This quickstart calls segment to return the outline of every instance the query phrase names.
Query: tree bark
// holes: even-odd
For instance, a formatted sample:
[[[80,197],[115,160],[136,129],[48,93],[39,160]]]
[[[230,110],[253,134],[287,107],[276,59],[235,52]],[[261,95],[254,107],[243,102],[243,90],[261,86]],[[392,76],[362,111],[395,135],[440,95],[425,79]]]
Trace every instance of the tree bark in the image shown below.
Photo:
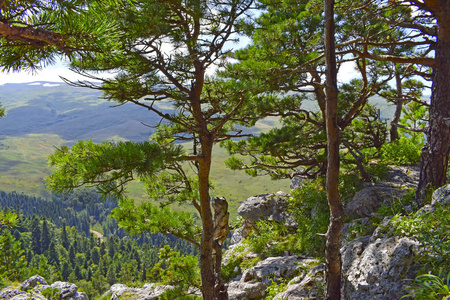
[[[399,100],[396,100],[396,108],[393,119],[392,120],[390,124],[391,125],[390,130],[390,141],[392,142],[399,139],[398,129],[398,125],[401,115],[403,105],[403,101],[401,100],[402,96],[402,84],[401,77],[399,72],[396,67],[395,73],[396,87],[397,93],[396,98]]]
[[[201,143],[202,159],[199,164],[199,189],[202,226],[202,234],[200,246],[200,256],[199,261],[202,284],[202,295],[204,300],[212,300],[216,299],[215,294],[215,279],[213,255],[213,249],[214,245],[213,241],[214,231],[214,226],[210,202],[209,187],[209,177],[211,164],[212,148],[213,143],[206,137],[200,137]]]
[[[450,151],[450,85],[448,81],[450,76],[450,2],[445,0],[435,1],[437,5],[430,6],[430,11],[436,17],[438,29],[437,41],[435,50],[436,64],[433,69],[433,79],[429,118],[429,125],[427,133],[427,144],[422,150],[421,156],[422,158],[420,170],[419,184],[416,193],[416,199],[418,203],[422,203],[428,189],[440,187],[445,184],[448,165],[448,158]],[[431,1],[425,1],[426,4]]]
[[[327,276],[327,282],[326,299],[331,300],[336,300],[341,299],[340,292],[341,263],[340,246],[340,236],[342,231],[344,211],[339,197],[338,188],[340,160],[339,155],[339,131],[337,123],[337,101],[338,97],[336,59],[335,54],[335,43],[334,4],[334,0],[324,0],[325,14],[325,19],[324,23],[325,35],[326,84],[326,116],[327,142],[328,162],[326,183],[327,187],[327,195],[330,211],[330,222],[327,233],[326,252]]]

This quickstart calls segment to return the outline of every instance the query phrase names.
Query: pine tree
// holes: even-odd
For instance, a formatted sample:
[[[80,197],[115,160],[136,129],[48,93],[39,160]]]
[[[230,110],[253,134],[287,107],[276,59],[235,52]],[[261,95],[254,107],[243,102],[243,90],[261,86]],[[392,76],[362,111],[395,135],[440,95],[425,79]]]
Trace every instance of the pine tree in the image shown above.
[[[31,246],[33,251],[36,255],[40,255],[42,253],[41,240],[41,226],[39,220],[35,214],[33,217],[31,226],[32,230],[32,234],[31,238],[32,240],[32,244]]]
[[[75,253],[75,249],[73,245],[71,245],[69,249],[69,259],[72,267],[75,267],[76,263],[75,262],[75,258],[76,254]]]
[[[109,284],[112,285],[117,282],[116,281],[115,268],[113,264],[111,264],[108,269],[106,276],[106,278]]]
[[[42,224],[41,237],[41,249],[42,253],[43,253],[48,250],[51,242],[51,239],[48,227],[47,221],[44,216]]]
[[[62,227],[61,240],[61,242],[62,246],[67,250],[69,250],[70,244],[67,233],[66,228],[66,224],[64,220]]]
[[[63,264],[61,274],[63,280],[68,280],[68,278],[69,276],[72,271],[72,269],[67,261],[66,260]]]
[[[48,250],[48,262],[58,268],[60,268],[60,263],[59,254],[57,253],[55,243],[52,241],[51,240]]]

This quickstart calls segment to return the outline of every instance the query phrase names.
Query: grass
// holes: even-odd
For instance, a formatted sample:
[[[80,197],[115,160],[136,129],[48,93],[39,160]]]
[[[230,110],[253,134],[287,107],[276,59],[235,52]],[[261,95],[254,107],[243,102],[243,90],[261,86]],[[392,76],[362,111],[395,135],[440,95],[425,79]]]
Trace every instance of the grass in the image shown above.
[[[44,188],[44,178],[50,174],[51,170],[47,163],[47,157],[54,152],[55,147],[68,143],[57,135],[47,134],[30,134],[22,137],[4,137],[0,141],[0,190],[7,192],[16,191],[16,192],[45,198],[49,196],[50,192]],[[247,198],[256,195],[266,193],[274,193],[280,190],[288,193],[290,181],[286,180],[274,181],[267,177],[261,177],[251,178],[242,171],[232,171],[225,167],[224,162],[227,157],[226,150],[219,147],[215,147],[214,152],[211,177],[214,187],[211,195],[225,197],[229,203],[229,208],[232,220],[237,214],[237,209],[242,202]],[[139,182],[133,182],[129,187],[128,191],[130,196],[141,201],[146,200],[143,187]],[[118,136],[114,140],[121,140]],[[190,210],[185,207],[179,209]]]

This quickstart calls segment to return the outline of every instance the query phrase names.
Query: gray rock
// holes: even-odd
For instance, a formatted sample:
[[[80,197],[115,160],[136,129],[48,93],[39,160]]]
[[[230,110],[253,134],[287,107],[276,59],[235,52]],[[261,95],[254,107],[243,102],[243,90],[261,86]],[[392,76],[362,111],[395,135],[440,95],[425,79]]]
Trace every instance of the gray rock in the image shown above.
[[[55,281],[51,286],[52,288],[56,288],[60,290],[60,296],[62,299],[67,298],[69,298],[73,296],[77,293],[78,288],[75,284],[67,282]]]
[[[15,296],[9,299],[14,300],[28,300],[26,299],[35,300],[48,300],[44,296],[38,293],[23,293],[25,294],[20,294]]]
[[[236,278],[236,281],[231,282],[228,287],[229,298],[230,300],[261,299],[265,296],[265,289],[274,282],[279,283],[284,279],[293,277],[296,272],[300,270],[308,269],[308,266],[317,262],[317,260],[310,258],[303,258],[294,254],[293,256],[275,257],[271,257],[259,262],[253,267],[244,271],[242,275]]]
[[[129,287],[123,284],[113,284],[107,292],[105,292],[104,296],[108,296],[111,295],[111,300],[116,300],[121,299],[122,296],[127,296],[128,298],[126,299],[137,299],[137,297],[138,289]]]
[[[23,294],[27,294],[25,292],[18,289],[12,288],[5,288],[0,290],[0,299],[6,299],[4,300],[10,299],[17,295]]]
[[[77,292],[69,299],[74,300],[89,300],[89,299],[85,293],[81,292]]]
[[[290,188],[291,190],[295,190],[299,188],[301,183],[303,180],[304,179],[298,176],[294,176],[291,181]]]
[[[274,281],[279,283],[282,278],[288,278],[292,276],[302,265],[309,264],[316,261],[314,259],[308,258],[303,258],[296,255],[291,256],[277,257],[270,257],[264,260],[259,262],[253,267],[249,269],[244,271],[241,281],[245,282],[252,281],[256,281],[264,283],[267,287],[269,285]]]
[[[289,227],[294,227],[297,225],[294,219],[289,215],[285,211],[287,204],[288,195],[281,192],[274,194],[265,194],[251,197],[244,201],[238,209],[238,214],[248,221],[252,224],[254,224],[258,221],[263,220],[272,220],[280,222],[284,224]]]
[[[433,206],[437,204],[437,203],[446,204],[450,204],[450,184],[444,186],[439,188],[433,192],[432,197],[432,201],[431,205]]]
[[[351,201],[346,205],[345,209],[345,213],[349,216],[355,218],[367,217],[371,217],[381,206],[383,204],[386,206],[390,206],[393,202],[399,199],[406,191],[390,187],[382,186],[374,186],[372,187],[368,187],[361,190],[356,193]]]
[[[390,168],[384,176],[383,183],[384,185],[392,187],[398,187],[396,188],[403,187],[416,188],[419,179],[420,171],[420,167],[410,166],[390,166]]]
[[[48,285],[48,284],[45,279],[41,276],[37,275],[35,275],[26,280],[22,283],[22,287],[26,290],[33,288],[37,285]]]
[[[380,237],[380,233],[375,236],[376,230],[373,236],[364,236],[353,241],[341,248],[342,258],[342,285],[343,299],[353,300],[354,299],[368,299],[381,300],[400,299],[404,293],[404,289],[409,283],[403,279],[414,278],[413,259],[418,250],[418,242],[408,238],[385,235]]]
[[[103,296],[107,296],[111,295],[111,300],[116,300],[123,299],[132,300],[134,299],[157,300],[166,290],[174,288],[171,286],[165,286],[159,285],[152,283],[148,283],[150,284],[146,284],[141,288],[135,288],[129,287],[123,284],[116,284],[112,285],[108,291]]]
[[[247,238],[252,229],[252,226],[249,221],[245,220],[244,219],[242,226],[234,231],[231,237],[230,244],[230,245],[234,245],[239,243],[245,239],[246,238]]]
[[[236,282],[231,282],[228,286],[228,292],[229,300],[258,300],[264,298],[265,294],[266,285],[260,282],[238,282],[234,281]]]
[[[323,299],[323,290],[320,288],[324,286],[324,280],[325,264],[321,264],[316,266],[309,269],[307,275],[303,274],[300,276],[296,277],[289,282],[286,290],[278,294],[274,297],[274,300],[293,300],[316,299]]]

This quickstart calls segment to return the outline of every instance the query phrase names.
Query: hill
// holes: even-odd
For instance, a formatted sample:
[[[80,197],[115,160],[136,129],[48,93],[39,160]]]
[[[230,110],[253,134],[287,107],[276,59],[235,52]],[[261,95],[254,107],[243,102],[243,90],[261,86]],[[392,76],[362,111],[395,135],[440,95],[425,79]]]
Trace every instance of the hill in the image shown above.
[[[0,119],[1,134],[15,137],[30,134],[54,134],[71,143],[81,139],[92,139],[96,141],[103,141],[118,138],[135,141],[147,140],[153,129],[142,124],[157,124],[161,119],[136,105],[128,104],[113,108],[114,104],[102,99],[99,91],[83,88],[77,88],[62,84],[53,84],[41,82],[36,82],[29,84],[6,84],[0,87],[0,101],[7,111],[7,117]]]
[[[113,104],[101,98],[101,92],[85,88],[76,88],[63,84],[54,84],[42,82],[30,84],[6,84],[0,87],[0,101],[7,111],[7,115],[0,120],[0,189],[7,192],[18,191],[34,196],[49,197],[49,193],[44,189],[43,180],[51,171],[46,160],[56,147],[63,145],[70,145],[80,139],[92,139],[97,142],[122,140],[141,141],[147,140],[154,129],[143,124],[154,125],[160,122],[160,118],[136,105],[128,104],[112,108]],[[229,201],[233,216],[240,202],[253,195],[281,190],[289,192],[289,181],[273,181],[265,177],[250,178],[243,172],[235,172],[226,168],[223,163],[227,156],[224,149],[216,147],[212,171],[212,178],[215,188],[212,194],[226,197]],[[134,183],[130,189],[130,193],[134,198],[143,199],[143,191],[141,185]],[[274,118],[259,122],[256,131],[269,129],[277,123]]]

